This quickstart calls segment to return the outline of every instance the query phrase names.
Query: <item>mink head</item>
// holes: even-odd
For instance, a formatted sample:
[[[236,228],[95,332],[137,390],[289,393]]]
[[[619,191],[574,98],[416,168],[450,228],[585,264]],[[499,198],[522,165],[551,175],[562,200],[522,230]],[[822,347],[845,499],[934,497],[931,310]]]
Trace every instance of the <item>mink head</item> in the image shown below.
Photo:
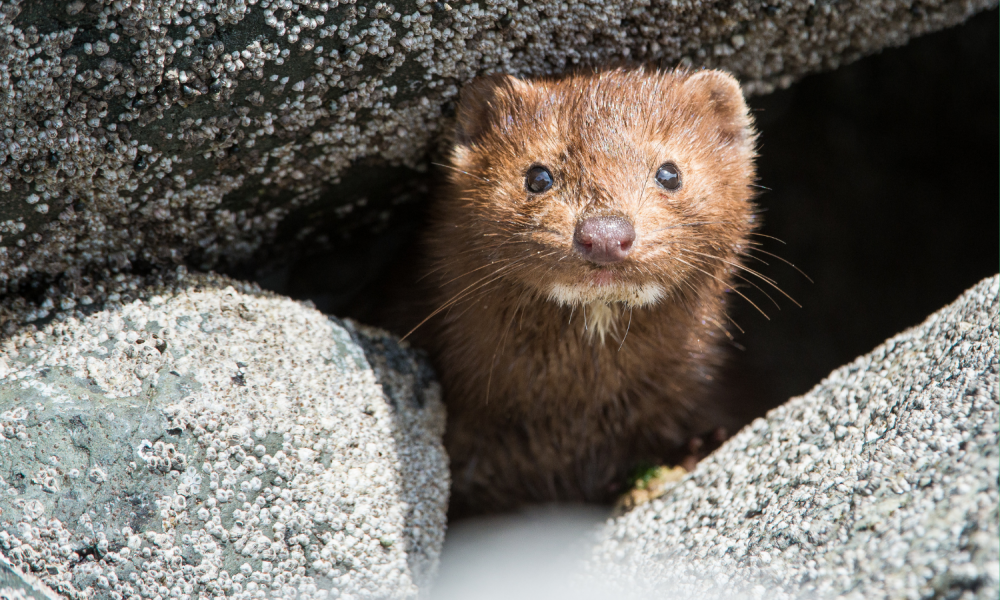
[[[525,82],[509,76],[482,77],[464,88],[458,107],[455,142],[449,174],[452,190],[440,210],[436,255],[446,261],[449,248],[464,248],[461,267],[467,271],[480,264],[493,266],[507,285],[567,305],[596,302],[649,306],[711,281],[728,281],[753,230],[754,132],[737,80],[719,71],[657,72],[616,70]]]

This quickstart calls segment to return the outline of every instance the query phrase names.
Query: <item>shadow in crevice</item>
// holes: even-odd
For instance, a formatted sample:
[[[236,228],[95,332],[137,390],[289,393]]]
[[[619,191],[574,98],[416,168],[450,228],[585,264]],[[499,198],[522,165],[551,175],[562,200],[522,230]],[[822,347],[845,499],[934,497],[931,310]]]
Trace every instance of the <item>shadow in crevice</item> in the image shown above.
[[[404,535],[410,545],[406,550],[408,567],[414,582],[421,589],[428,589],[437,574],[439,551],[443,544],[450,482],[447,455],[442,444],[444,429],[444,409],[440,399],[440,388],[425,352],[410,347],[387,332],[348,321],[340,321],[364,354],[364,358],[384,392],[398,436],[392,438],[399,465],[401,497],[406,504],[404,515]]]

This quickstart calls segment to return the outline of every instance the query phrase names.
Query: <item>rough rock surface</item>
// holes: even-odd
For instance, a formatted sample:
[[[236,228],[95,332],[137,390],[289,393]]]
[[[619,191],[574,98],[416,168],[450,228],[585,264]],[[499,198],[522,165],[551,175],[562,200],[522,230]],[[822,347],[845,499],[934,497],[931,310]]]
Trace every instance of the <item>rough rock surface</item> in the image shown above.
[[[56,600],[60,597],[42,583],[35,577],[22,573],[0,554],[0,600]]]
[[[639,596],[682,598],[996,598],[1000,589],[1000,542],[998,538],[998,288],[998,276],[980,282],[951,305],[832,374],[804,396],[793,399],[739,433],[663,497],[607,523],[591,560],[593,568]]]
[[[30,325],[0,344],[0,554],[69,598],[173,598],[178,600],[223,595],[233,598],[417,598],[434,575],[443,538],[448,488],[447,462],[441,442],[445,414],[430,370],[423,361],[383,333],[328,318],[309,307],[224,278],[183,275],[133,294],[137,299],[115,302],[91,314],[63,314],[40,329]]]
[[[780,0],[583,2],[492,0],[485,2],[403,0],[394,3],[368,0],[85,0],[0,3],[0,294],[37,274],[70,280],[69,300],[91,298],[96,279],[136,264],[169,264],[188,259],[205,266],[249,256],[273,235],[278,224],[295,213],[302,224],[294,233],[306,237],[321,221],[335,221],[357,208],[377,225],[389,213],[364,206],[373,186],[335,187],[374,160],[377,183],[391,179],[382,164],[420,167],[447,120],[448,107],[461,85],[479,73],[501,70],[522,75],[537,75],[617,61],[721,67],[741,76],[749,92],[766,91],[802,76],[956,23],[996,2],[992,0],[929,2],[851,0],[837,3]]]

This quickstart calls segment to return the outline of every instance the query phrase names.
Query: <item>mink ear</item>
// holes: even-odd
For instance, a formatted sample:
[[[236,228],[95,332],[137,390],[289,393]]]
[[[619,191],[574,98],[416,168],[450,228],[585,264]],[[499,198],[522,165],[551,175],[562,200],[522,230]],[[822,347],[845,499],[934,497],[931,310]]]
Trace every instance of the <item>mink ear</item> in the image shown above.
[[[708,116],[715,121],[721,135],[727,141],[746,141],[753,137],[752,121],[738,81],[730,74],[717,70],[703,70],[690,75],[683,84],[683,89],[695,106],[703,107]]]
[[[463,145],[471,145],[492,125],[492,121],[506,108],[513,104],[532,85],[509,75],[503,74],[496,74],[475,79],[462,88],[456,112],[456,143]]]

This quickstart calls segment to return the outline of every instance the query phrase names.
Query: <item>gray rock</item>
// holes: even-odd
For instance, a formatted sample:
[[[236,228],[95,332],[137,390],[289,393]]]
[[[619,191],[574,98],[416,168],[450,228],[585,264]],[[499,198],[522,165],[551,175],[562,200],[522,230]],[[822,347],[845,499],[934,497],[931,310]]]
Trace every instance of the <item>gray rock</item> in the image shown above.
[[[732,1],[566,3],[558,0],[452,3],[411,0],[396,2],[238,0],[107,2],[37,0],[4,3],[0,16],[0,176],[0,293],[15,289],[36,274],[72,279],[71,299],[86,299],[97,293],[88,277],[128,269],[132,263],[173,264],[186,258],[206,267],[251,255],[274,237],[279,224],[296,215],[294,237],[353,212],[367,212],[377,226],[389,207],[361,208],[400,173],[390,166],[421,168],[448,121],[447,110],[462,84],[478,74],[500,70],[521,75],[541,75],[614,62],[721,67],[741,76],[748,92],[758,93],[961,21],[996,2],[992,0],[908,3],[856,0],[835,3]]]
[[[832,374],[804,396],[795,398],[743,430],[662,497],[606,524],[591,560],[591,567],[620,586],[621,593],[676,598],[996,598],[1000,590],[1000,543],[998,539],[998,277],[994,276],[979,283],[951,305]]]
[[[29,326],[0,345],[0,554],[69,598],[193,598],[224,595],[234,598],[412,598],[424,593],[435,572],[443,539],[448,489],[447,461],[441,442],[445,418],[438,387],[424,361],[382,332],[331,319],[309,307],[224,278],[181,275],[133,294],[138,299],[114,303],[87,316],[78,311],[39,328]]]
[[[35,577],[21,572],[0,554],[0,600],[58,600],[59,596],[42,583]]]

